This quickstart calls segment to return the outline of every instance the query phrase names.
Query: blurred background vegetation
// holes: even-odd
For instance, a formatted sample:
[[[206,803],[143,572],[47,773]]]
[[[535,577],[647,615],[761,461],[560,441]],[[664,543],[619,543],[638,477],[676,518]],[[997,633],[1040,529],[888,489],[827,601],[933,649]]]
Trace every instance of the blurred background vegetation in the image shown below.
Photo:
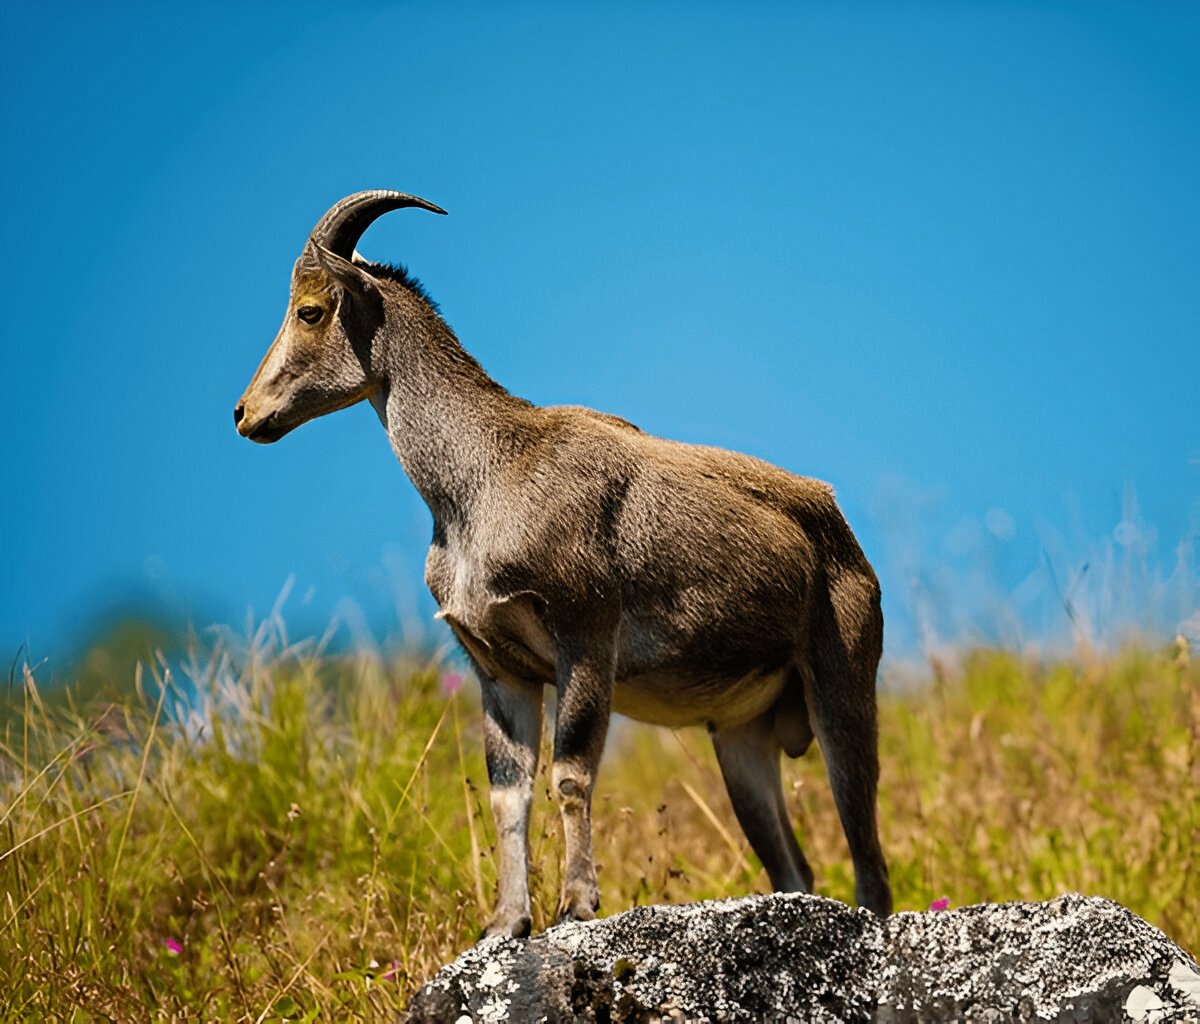
[[[43,681],[37,667],[13,665],[0,716],[0,1019],[378,1019],[400,1010],[417,985],[476,938],[491,899],[494,872],[476,686],[435,650],[409,647],[383,654],[333,650],[327,638],[292,643],[277,615],[239,636],[227,630],[195,635],[166,622],[118,621],[98,633],[67,670]],[[980,650],[881,679],[881,815],[899,910],[923,910],[943,896],[957,906],[983,901],[1048,898],[1070,889],[1117,899],[1193,950],[1200,948],[1196,847],[1200,829],[1200,671],[1183,641],[1037,659],[999,650]],[[767,879],[734,822],[706,736],[619,722],[612,731],[596,802],[596,842],[605,914],[647,902],[690,900],[768,891]],[[854,877],[818,752],[784,767],[789,806],[823,894],[851,902]],[[535,928],[551,922],[559,880],[561,843],[543,768],[532,834]]]

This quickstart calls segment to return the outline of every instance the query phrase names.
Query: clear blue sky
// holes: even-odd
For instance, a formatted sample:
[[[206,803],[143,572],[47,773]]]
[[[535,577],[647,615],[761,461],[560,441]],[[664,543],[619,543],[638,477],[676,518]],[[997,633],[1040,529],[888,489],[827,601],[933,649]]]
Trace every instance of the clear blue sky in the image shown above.
[[[447,219],[407,210],[378,221],[359,246],[368,257],[406,262],[423,280],[468,348],[510,390],[541,403],[579,402],[618,413],[657,434],[740,449],[832,483],[884,583],[890,652],[963,636],[1031,641],[1063,631],[1063,597],[1100,634],[1141,619],[1168,630],[1195,612],[1200,498],[1200,6],[1147,4],[743,4],[731,5],[71,4],[9,0],[0,7],[0,83],[3,89],[3,353],[0,655],[28,640],[35,656],[57,656],[104,610],[129,596],[209,622],[265,613],[289,576],[288,620],[308,630],[355,606],[377,634],[431,610],[420,576],[430,519],[365,405],[309,425],[269,448],[236,436],[231,409],[280,323],[292,264],[317,216],[344,193],[381,186],[415,192],[449,209]]]

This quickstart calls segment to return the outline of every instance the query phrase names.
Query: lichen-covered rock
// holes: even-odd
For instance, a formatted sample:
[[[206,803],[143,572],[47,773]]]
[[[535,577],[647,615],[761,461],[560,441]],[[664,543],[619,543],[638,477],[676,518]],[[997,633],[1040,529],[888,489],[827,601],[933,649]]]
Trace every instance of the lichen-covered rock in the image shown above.
[[[411,1024],[517,1021],[883,1021],[1143,1021],[1147,1024],[1200,1020],[1200,970],[1193,959],[1152,926],[1112,901],[1071,895],[1047,902],[983,905],[952,911],[897,914],[885,921],[831,900],[800,894],[776,894],[680,906],[646,906],[597,922],[564,924],[531,939],[486,939],[445,968],[416,995],[408,1013]]]
[[[462,1016],[479,1021],[706,1019],[715,1021],[793,1017],[807,1021],[864,1019],[871,1013],[871,977],[877,966],[867,949],[880,956],[882,933],[874,916],[819,897],[787,896],[745,898],[687,905],[641,907],[602,921],[564,924],[529,940],[486,939],[446,968],[419,992],[410,1009],[411,1022],[456,1021]]]
[[[885,922],[886,954],[878,986],[879,1021],[974,1020],[1122,1021],[1129,993],[1140,984],[1156,992],[1167,985],[1169,972],[1175,962],[1195,964],[1161,932],[1130,911],[1111,901],[1072,894],[1044,903],[985,904],[942,913],[900,913]],[[1181,1003],[1175,1008],[1186,1015],[1154,1019],[1200,1020],[1200,1004],[1189,1007]]]

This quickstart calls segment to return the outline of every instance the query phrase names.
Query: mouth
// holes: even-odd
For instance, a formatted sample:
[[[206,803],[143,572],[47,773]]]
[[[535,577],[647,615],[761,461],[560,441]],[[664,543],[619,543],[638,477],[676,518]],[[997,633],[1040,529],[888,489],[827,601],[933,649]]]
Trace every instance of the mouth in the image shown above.
[[[291,428],[280,424],[275,413],[271,414],[255,422],[250,422],[244,418],[238,422],[236,428],[239,434],[255,443],[264,444],[269,444],[278,440],[288,433]]]

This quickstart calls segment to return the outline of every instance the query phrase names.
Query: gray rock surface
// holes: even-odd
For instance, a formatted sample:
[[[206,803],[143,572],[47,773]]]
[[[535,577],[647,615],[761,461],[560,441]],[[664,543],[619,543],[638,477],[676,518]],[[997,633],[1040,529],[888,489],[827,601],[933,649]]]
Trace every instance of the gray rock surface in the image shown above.
[[[1043,903],[988,904],[947,911],[897,914],[881,922],[868,913],[825,898],[799,894],[776,894],[678,906],[645,906],[600,921],[565,924],[529,939],[488,938],[462,955],[417,992],[407,1013],[410,1024],[487,1022],[640,1021],[1124,1021],[1200,1023],[1200,969],[1192,957],[1148,923],[1114,902],[1071,894]]]

